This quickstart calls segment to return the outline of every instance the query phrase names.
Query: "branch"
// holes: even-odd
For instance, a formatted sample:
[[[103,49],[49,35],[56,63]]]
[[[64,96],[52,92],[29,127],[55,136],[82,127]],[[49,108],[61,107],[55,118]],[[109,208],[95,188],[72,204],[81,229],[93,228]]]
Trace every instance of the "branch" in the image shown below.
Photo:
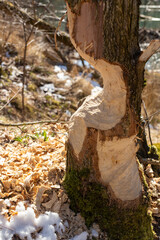
[[[152,142],[151,133],[149,123],[148,113],[147,112],[144,100],[142,100],[144,110],[146,117],[147,121],[146,121],[148,129],[149,139],[150,139],[151,147],[153,145]]]
[[[158,111],[152,114],[148,117],[148,121],[151,121],[154,116],[158,114],[160,114],[160,110],[158,110]],[[146,118],[145,120],[147,120]]]
[[[155,53],[156,53],[156,52],[160,47],[160,39],[156,39],[158,40],[152,40],[150,44],[147,48],[147,49],[144,50],[139,58],[139,61],[142,62],[147,62],[151,56]]]
[[[0,122],[0,126],[9,127],[15,127],[28,125],[32,125],[37,124],[46,123],[50,124],[57,123],[57,120],[43,120],[41,121],[30,122],[16,123],[6,123]],[[67,123],[62,121],[59,123],[65,123],[63,124]]]
[[[59,29],[59,27],[60,27],[63,20],[67,14],[67,12],[65,12],[65,13],[61,18],[58,24],[58,26],[55,31],[54,35],[55,45],[55,49],[58,50],[57,43],[57,33]]]
[[[4,229],[2,228],[7,229],[12,231],[16,231],[14,229],[7,227],[2,224],[0,224],[0,230],[1,228]]]
[[[160,161],[159,160],[155,160],[151,158],[145,158],[139,157],[139,159],[141,163],[147,165],[145,164],[158,165],[160,166]]]
[[[141,14],[140,13],[140,18],[143,19],[145,19],[155,21],[160,21],[160,18],[156,18],[154,17]]]
[[[10,2],[8,1],[0,0],[0,10],[7,14],[12,16],[14,15],[19,17],[28,24],[34,25],[40,30],[46,31],[49,32],[51,38],[52,37],[54,40],[54,35],[56,31],[56,27],[44,21],[44,20],[31,17],[29,14],[20,8],[14,5]],[[58,41],[63,43],[68,46],[72,46],[70,39],[68,34],[64,32],[57,32],[56,35],[56,37]]]
[[[20,88],[13,96],[13,97],[10,98],[4,106],[0,108],[0,111],[4,109],[12,100],[16,97],[21,90]]]

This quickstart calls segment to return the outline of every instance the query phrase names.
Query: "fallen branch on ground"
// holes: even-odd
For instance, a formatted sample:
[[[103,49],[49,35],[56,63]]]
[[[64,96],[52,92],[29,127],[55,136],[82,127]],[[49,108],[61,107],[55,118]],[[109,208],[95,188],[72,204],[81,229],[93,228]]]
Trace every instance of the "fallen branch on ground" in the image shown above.
[[[68,34],[64,32],[57,32],[56,31],[56,27],[52,25],[41,19],[34,18],[32,17],[26,12],[22,9],[14,5],[10,2],[8,1],[0,0],[0,10],[4,12],[6,14],[12,16],[17,16],[21,18],[26,24],[30,24],[33,25],[38,28],[38,29],[46,32],[49,33],[50,37],[54,39],[54,37],[55,31],[56,33],[56,38],[58,41],[63,43],[68,46],[72,46],[70,39]]]
[[[8,104],[9,106],[9,104],[18,94],[21,90],[20,88],[14,95],[14,96],[10,98],[4,106],[0,108],[0,111],[4,109]]]
[[[150,158],[146,158],[138,157],[140,162],[141,163],[145,165],[149,164],[154,165],[159,165],[160,167],[160,161],[158,160],[157,160]]]
[[[45,123],[50,124],[57,123],[59,122],[56,120],[43,120],[41,121],[28,122],[18,123],[4,123],[0,122],[0,126],[9,127],[15,127],[29,125],[40,124]],[[67,122],[63,121],[61,121],[58,123],[62,123],[64,124]]]

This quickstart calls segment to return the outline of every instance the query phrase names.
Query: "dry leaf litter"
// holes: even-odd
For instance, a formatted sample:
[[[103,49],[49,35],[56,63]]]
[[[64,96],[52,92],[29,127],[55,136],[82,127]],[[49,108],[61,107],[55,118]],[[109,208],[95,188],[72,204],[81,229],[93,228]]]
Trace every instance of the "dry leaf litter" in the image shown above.
[[[65,160],[66,155],[65,148],[65,142],[67,138],[67,126],[63,124],[32,126],[26,129],[25,127],[20,129],[11,128],[0,129],[0,167],[1,171],[0,180],[0,209],[1,213],[0,218],[0,240],[30,240],[34,239],[39,240],[77,240],[98,239],[107,239],[106,233],[101,232],[98,225],[94,224],[90,229],[87,229],[83,217],[79,214],[75,214],[69,207],[69,200],[62,186],[62,183],[65,171]]]

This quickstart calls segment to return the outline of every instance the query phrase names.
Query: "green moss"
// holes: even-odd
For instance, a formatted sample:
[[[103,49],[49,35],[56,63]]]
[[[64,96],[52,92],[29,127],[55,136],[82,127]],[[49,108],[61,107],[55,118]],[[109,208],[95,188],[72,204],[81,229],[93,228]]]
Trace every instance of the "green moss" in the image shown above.
[[[53,73],[46,68],[42,66],[34,66],[33,70],[32,68],[32,73],[41,74],[47,76],[51,75]]]
[[[160,160],[160,143],[155,143],[157,144],[152,145],[156,147],[156,152],[158,155]]]
[[[28,85],[28,90],[31,91],[36,91],[37,90],[37,86],[32,82],[29,82]]]
[[[110,240],[150,240],[154,239],[154,235],[151,224],[151,215],[147,214],[148,204],[144,198],[143,202],[136,209],[126,208],[119,208],[116,203],[111,203],[108,195],[106,189],[101,185],[94,182],[89,182],[89,177],[90,173],[88,169],[79,170],[72,170],[72,169],[67,172],[64,182],[64,186],[70,198],[71,202],[71,208],[76,212],[81,212],[81,215],[85,218],[86,224],[88,227],[92,225],[93,222],[96,222],[100,225],[101,229],[106,231]]]
[[[52,96],[49,95],[45,95],[46,103],[45,104],[46,106],[52,108],[50,109],[54,109],[56,107],[60,107],[60,101],[55,100]]]
[[[149,154],[148,152],[149,157],[150,157],[152,158],[160,161],[160,143],[155,143],[157,144],[153,144],[152,146],[150,146]],[[155,177],[160,177],[160,166],[158,165],[152,165],[152,168],[154,172]]]
[[[11,103],[16,109],[21,111],[22,109],[22,100],[20,95],[18,95],[18,96],[12,99]],[[30,114],[30,116],[35,114],[35,107],[27,103],[25,103],[25,110],[27,114]]]
[[[141,181],[143,185],[143,189],[144,193],[143,200],[147,202],[146,203],[152,202],[151,201],[151,196],[148,190],[149,187],[147,182],[146,179],[143,168],[140,163],[138,159],[137,158],[137,163],[139,168],[140,178],[141,176]]]
[[[0,69],[0,76],[3,76],[4,78],[8,78],[8,75],[6,71],[5,72],[1,66]]]
[[[30,74],[30,78],[34,81],[36,81],[40,78],[37,76],[38,75],[32,72]]]
[[[13,98],[11,102],[12,106],[13,104],[16,109],[21,110],[22,108],[22,101],[20,96],[16,96],[18,97]]]
[[[160,159],[160,143],[155,143],[157,144],[153,144],[152,147],[150,144],[149,149],[148,156],[151,158],[158,159],[156,160]]]
[[[34,116],[35,110],[35,109],[32,105],[28,104],[26,104],[25,107],[28,113],[30,113],[32,115],[33,114]]]

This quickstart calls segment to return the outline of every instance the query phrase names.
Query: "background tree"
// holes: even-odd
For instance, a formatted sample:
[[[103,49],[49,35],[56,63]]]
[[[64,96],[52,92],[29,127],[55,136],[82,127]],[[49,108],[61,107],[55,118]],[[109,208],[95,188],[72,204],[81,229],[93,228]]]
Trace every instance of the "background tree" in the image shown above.
[[[144,67],[146,62],[150,57],[160,46],[160,40],[153,40],[149,46],[142,54],[138,42],[139,16],[139,9],[140,1],[127,0],[105,1],[95,1],[67,0],[69,27],[71,41],[81,56],[99,71],[103,79],[104,89],[96,95],[87,97],[82,105],[72,117],[70,123],[70,127],[69,138],[67,146],[67,171],[65,183],[66,188],[71,200],[71,207],[76,210],[80,210],[88,225],[95,221],[99,222],[101,228],[107,230],[110,239],[116,240],[135,239],[148,240],[154,238],[151,225],[151,219],[147,212],[149,197],[147,193],[147,186],[143,176],[143,171],[139,167],[136,157],[136,153],[138,149],[136,138],[140,128],[141,96],[144,83]]]

